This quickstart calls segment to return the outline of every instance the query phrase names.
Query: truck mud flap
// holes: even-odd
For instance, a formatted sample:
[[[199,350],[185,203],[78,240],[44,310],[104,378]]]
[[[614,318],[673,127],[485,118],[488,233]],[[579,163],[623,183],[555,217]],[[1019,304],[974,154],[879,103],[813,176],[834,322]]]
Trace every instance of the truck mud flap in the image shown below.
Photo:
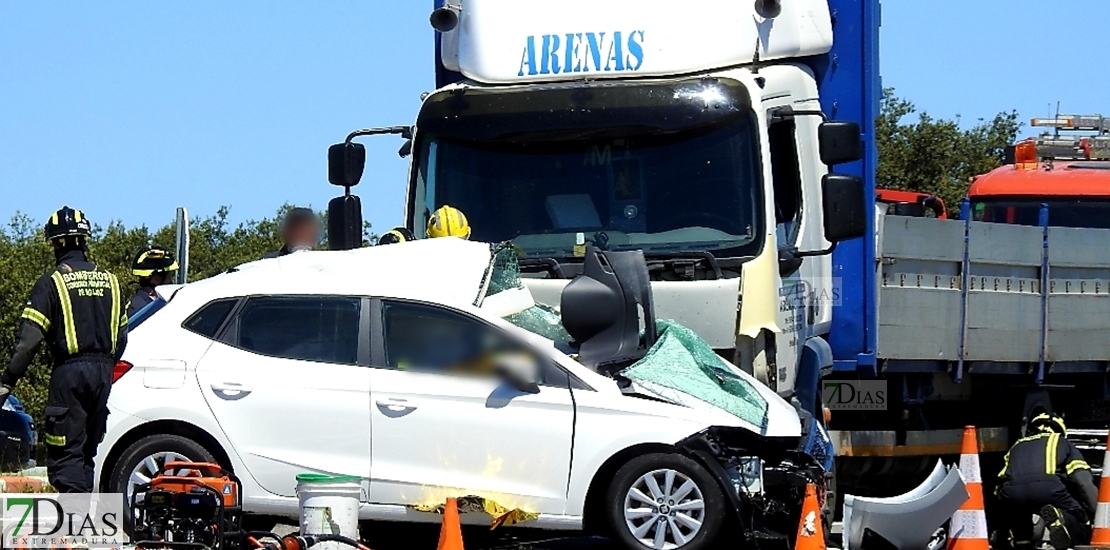
[[[894,548],[925,548],[936,530],[951,518],[952,514],[970,497],[957,467],[947,470],[939,459],[933,471],[920,486],[902,495],[886,498],[871,498],[846,495],[844,505],[844,546],[846,550],[859,550],[867,548],[866,540],[868,532],[876,535]],[[906,517],[912,517],[913,521],[907,521]]]
[[[963,429],[948,430],[906,431],[903,438],[898,431],[829,431],[837,457],[906,457],[960,455]],[[977,430],[980,453],[1007,452],[1010,442],[1008,428],[980,428]]]

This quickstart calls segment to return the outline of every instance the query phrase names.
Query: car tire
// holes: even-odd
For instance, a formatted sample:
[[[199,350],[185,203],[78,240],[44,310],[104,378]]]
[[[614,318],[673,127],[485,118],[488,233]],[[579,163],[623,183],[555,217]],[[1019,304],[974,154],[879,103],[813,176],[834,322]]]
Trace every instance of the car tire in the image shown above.
[[[158,472],[151,472],[149,467],[143,468],[139,466],[149,457],[162,457],[154,459],[158,467],[164,465],[166,455],[176,460],[184,460],[196,462],[216,462],[212,453],[201,444],[186,437],[175,435],[158,434],[144,437],[129,446],[110,469],[108,488],[109,492],[128,494],[128,487],[131,482],[132,474],[147,475],[152,476]]]
[[[718,537],[726,518],[726,499],[718,483],[708,471],[694,460],[676,453],[652,453],[632,459],[617,471],[607,492],[605,512],[610,534],[630,550],[702,550],[711,546]]]

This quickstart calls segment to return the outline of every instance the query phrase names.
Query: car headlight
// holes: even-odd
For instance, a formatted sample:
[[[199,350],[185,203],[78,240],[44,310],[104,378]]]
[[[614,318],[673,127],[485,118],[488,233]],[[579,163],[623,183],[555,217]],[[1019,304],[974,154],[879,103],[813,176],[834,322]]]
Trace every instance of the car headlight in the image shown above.
[[[0,407],[3,411],[17,412],[16,411],[16,410],[10,401],[11,400],[5,400],[2,407]]]

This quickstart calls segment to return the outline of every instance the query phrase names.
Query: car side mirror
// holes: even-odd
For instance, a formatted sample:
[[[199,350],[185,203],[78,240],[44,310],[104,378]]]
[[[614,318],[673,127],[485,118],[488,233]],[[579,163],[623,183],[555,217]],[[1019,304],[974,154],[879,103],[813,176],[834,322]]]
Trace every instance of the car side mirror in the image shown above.
[[[357,185],[360,181],[365,168],[366,152],[364,145],[352,142],[346,142],[330,146],[328,152],[328,179],[331,184],[344,187],[351,187]]]
[[[828,174],[823,177],[822,184],[824,231],[826,240],[833,243],[864,236],[866,232],[866,205],[864,181],[861,177],[839,174]]]
[[[818,131],[819,148],[821,160],[825,165],[830,166],[860,160],[863,155],[863,149],[860,126],[856,122],[836,121],[828,121],[820,124]]]
[[[517,390],[529,394],[538,394],[540,390],[538,382],[540,377],[541,365],[540,359],[530,352],[501,353],[494,359],[494,368],[500,376]]]
[[[560,314],[565,328],[578,348],[578,362],[589,368],[603,371],[622,367],[642,357],[657,339],[655,316],[648,269],[642,250],[626,251],[605,251],[591,245],[586,247],[582,273],[565,286],[560,298]],[[643,313],[643,336],[640,331],[640,309]]]

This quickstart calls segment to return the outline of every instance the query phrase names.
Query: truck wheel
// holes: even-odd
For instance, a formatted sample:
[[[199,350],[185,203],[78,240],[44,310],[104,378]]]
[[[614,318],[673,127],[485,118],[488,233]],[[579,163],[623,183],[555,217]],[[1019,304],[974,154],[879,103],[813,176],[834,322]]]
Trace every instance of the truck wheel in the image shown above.
[[[726,516],[726,500],[718,484],[704,468],[692,459],[678,454],[664,453],[653,453],[634,458],[618,470],[608,490],[606,500],[606,514],[612,534],[629,550],[699,550],[709,547],[718,537]]]

